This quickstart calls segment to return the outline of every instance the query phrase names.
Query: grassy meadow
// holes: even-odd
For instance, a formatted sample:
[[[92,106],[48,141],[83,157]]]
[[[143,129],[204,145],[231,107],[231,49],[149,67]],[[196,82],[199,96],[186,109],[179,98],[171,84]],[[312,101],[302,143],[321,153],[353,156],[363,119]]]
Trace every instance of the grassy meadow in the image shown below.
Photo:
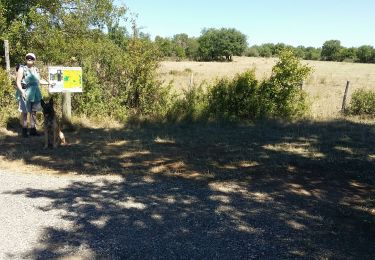
[[[339,114],[347,81],[350,81],[349,95],[358,88],[362,88],[375,90],[375,64],[364,64],[312,61],[302,61],[313,68],[313,73],[304,84],[303,88],[309,94],[312,105],[311,112],[312,118],[317,120],[324,119],[336,118]],[[234,57],[234,61],[230,63],[216,62],[203,62],[181,61],[182,62],[166,61],[162,62],[159,71],[159,78],[167,83],[172,81],[173,86],[178,91],[189,88],[192,81],[195,85],[204,82],[211,82],[218,78],[225,77],[232,77],[237,73],[250,69],[255,69],[257,77],[260,80],[270,75],[272,68],[278,59],[272,58]]]

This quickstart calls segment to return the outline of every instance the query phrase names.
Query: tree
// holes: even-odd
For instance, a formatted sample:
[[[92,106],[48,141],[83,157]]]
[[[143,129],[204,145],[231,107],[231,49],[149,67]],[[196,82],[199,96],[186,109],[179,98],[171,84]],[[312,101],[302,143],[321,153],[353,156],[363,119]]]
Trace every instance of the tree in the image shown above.
[[[327,41],[323,44],[321,56],[322,60],[329,61],[341,61],[342,58],[341,53],[341,52],[343,48],[341,45],[341,42],[338,40],[331,40]]]
[[[172,38],[174,52],[179,59],[183,59],[186,58],[186,51],[188,47],[189,36],[186,34],[177,34],[173,36],[173,40]]]
[[[170,39],[161,37],[162,36],[156,36],[155,39],[155,44],[157,48],[161,53],[161,56],[166,57],[172,57],[173,53],[172,41]]]
[[[242,55],[247,47],[247,43],[246,36],[239,31],[235,29],[226,29],[228,28],[216,29],[213,28],[209,29],[203,29],[202,34],[198,40],[199,44],[199,54],[202,60],[220,60],[223,56],[227,61],[231,61],[234,55]]]
[[[375,54],[375,50],[373,46],[368,45],[364,45],[360,47],[359,47],[357,51],[357,55],[359,62],[366,63],[374,62]]]
[[[296,57],[302,59],[305,57],[306,48],[303,46],[299,46],[295,48],[292,47],[293,52]]]
[[[273,52],[274,46],[273,44],[262,44],[259,48],[258,50],[261,57],[269,57],[273,56]]]
[[[186,51],[186,56],[190,59],[194,60],[198,59],[199,54],[198,56],[199,45],[198,40],[195,38],[193,37],[188,39]]]
[[[343,48],[341,52],[341,59],[342,61],[346,61],[353,62],[357,60],[357,48],[353,47],[349,48]]]
[[[319,60],[321,57],[321,50],[320,48],[308,47],[305,50],[305,55],[304,59],[309,60]]]
[[[275,49],[272,52],[273,55],[277,55],[281,52],[286,49],[287,46],[283,43],[277,43],[276,46],[275,44],[273,49]]]
[[[259,50],[259,46],[255,45],[247,49],[245,55],[249,57],[259,57],[260,55]]]

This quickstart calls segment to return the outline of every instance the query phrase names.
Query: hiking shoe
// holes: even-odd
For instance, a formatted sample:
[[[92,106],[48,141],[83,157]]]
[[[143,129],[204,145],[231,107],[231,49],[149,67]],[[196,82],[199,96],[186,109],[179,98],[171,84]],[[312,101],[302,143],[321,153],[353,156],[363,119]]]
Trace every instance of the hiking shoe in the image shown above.
[[[27,128],[22,128],[22,136],[23,138],[27,138],[28,136]]]
[[[36,130],[36,128],[30,128],[30,134],[29,132],[30,136],[40,136],[40,135]]]

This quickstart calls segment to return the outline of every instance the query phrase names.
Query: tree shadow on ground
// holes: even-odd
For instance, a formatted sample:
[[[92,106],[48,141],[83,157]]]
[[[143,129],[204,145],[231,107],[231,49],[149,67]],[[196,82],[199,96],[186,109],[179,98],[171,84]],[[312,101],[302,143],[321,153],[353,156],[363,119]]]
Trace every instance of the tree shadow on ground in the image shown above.
[[[40,210],[62,209],[66,212],[61,217],[72,222],[72,230],[47,229],[40,247],[23,257],[40,258],[60,257],[87,250],[95,257],[129,258],[325,258],[372,259],[375,243],[374,186],[375,162],[375,126],[339,120],[327,122],[307,122],[291,123],[267,122],[249,126],[217,125],[144,125],[114,129],[97,129],[81,128],[67,135],[70,144],[55,150],[42,150],[42,138],[21,139],[17,136],[7,136],[1,140],[0,157],[7,161],[23,160],[26,164],[53,170],[62,174],[72,172],[91,175],[114,174],[122,176],[123,181],[76,182],[65,188],[58,190],[28,189],[8,192],[17,196],[52,199],[51,205]]]

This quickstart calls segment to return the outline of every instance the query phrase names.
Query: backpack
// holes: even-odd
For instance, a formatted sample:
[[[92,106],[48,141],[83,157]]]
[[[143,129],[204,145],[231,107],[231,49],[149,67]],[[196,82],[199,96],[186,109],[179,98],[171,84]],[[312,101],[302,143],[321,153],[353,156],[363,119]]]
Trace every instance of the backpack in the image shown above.
[[[24,83],[24,79],[26,76],[26,72],[29,71],[29,67],[28,69],[27,65],[20,64],[16,64],[16,69],[17,73],[20,67],[21,68],[22,66],[23,70],[23,76],[21,81],[21,85],[23,89],[26,89],[27,87],[25,81]],[[35,70],[38,74],[39,72],[39,71],[36,67]]]
[[[18,72],[18,71],[21,67],[24,68],[23,72],[23,76],[21,80],[21,83],[22,89],[26,89],[27,87],[24,81],[24,79],[26,75],[26,69],[24,69],[28,67],[25,65],[20,64],[16,64],[16,72]]]

